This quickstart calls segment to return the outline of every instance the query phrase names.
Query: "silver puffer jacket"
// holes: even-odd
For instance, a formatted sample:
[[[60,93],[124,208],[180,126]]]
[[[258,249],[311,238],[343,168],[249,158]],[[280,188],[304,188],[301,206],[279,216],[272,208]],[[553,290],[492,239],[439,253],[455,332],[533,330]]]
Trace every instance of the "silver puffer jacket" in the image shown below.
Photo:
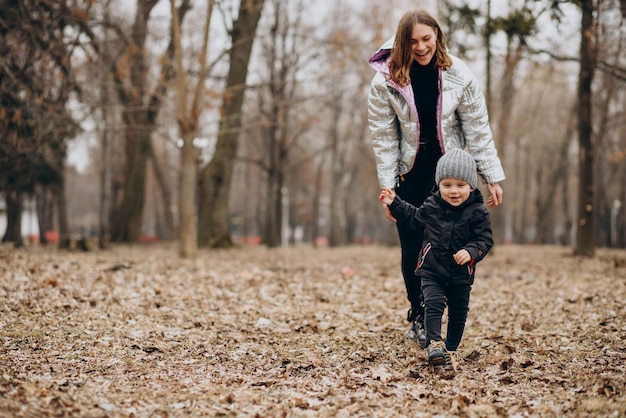
[[[371,83],[368,103],[369,125],[377,167],[378,178],[381,188],[394,188],[400,175],[407,173],[412,169],[416,155],[419,151],[419,120],[415,103],[413,90],[410,83],[405,86],[400,86],[389,78],[388,61],[393,42],[393,38],[388,41],[370,58],[369,63],[377,72]],[[445,71],[439,69],[439,96],[437,100],[437,136],[442,152],[455,148],[466,149],[476,160],[479,173],[485,182],[491,184],[505,180],[505,175],[494,142],[489,122],[485,100],[476,78],[464,62],[451,54],[452,66]]]

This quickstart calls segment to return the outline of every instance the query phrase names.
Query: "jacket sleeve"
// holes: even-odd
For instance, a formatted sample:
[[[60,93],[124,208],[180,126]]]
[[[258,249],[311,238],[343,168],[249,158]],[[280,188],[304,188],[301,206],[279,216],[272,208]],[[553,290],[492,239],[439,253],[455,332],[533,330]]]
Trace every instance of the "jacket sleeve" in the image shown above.
[[[470,221],[470,229],[472,236],[471,241],[463,247],[469,252],[469,253],[472,258],[472,265],[482,260],[487,254],[493,246],[493,242],[489,211],[485,207],[481,205],[473,214]]]
[[[395,186],[396,176],[398,172],[398,164],[400,157],[400,144],[397,117],[388,97],[389,92],[383,75],[377,73],[372,81],[368,98],[368,121],[375,159],[379,183],[381,188],[388,188],[393,189]]]
[[[424,227],[423,207],[417,207],[409,203],[402,200],[396,195],[394,200],[389,207],[391,213],[398,223],[410,230],[418,230]]]
[[[469,152],[475,159],[479,173],[486,183],[493,184],[505,179],[504,171],[495,145],[491,128],[485,99],[475,76],[464,63],[459,62],[466,76],[466,82],[461,100],[456,112],[461,124],[462,129]]]

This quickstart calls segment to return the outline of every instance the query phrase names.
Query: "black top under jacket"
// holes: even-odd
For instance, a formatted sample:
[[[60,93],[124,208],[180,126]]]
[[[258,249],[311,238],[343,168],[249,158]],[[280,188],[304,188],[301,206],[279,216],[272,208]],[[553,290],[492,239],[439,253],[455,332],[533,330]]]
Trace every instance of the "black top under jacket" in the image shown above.
[[[435,56],[427,66],[422,66],[414,61],[410,69],[410,78],[415,100],[420,126],[420,141],[432,141],[437,145],[437,119],[436,110],[439,93],[438,88],[438,69],[435,64],[436,58]]]

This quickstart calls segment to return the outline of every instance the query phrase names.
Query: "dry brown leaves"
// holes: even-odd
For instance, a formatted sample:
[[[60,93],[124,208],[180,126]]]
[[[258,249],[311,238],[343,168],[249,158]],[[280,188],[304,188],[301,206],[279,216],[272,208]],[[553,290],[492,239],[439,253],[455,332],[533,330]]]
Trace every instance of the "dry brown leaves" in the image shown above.
[[[416,417],[567,416],[626,416],[626,346],[626,253],[601,249],[593,260],[573,257],[569,248],[502,246],[479,265],[465,337],[458,352],[462,371],[452,380],[443,380],[427,366],[424,352],[404,337],[407,330],[405,290],[399,271],[399,248],[375,247],[268,249],[256,248],[203,252],[197,260],[179,260],[175,246],[119,247],[99,253],[71,253],[37,249],[18,251],[0,246],[0,415],[20,417],[70,416],[99,417],[258,416]]]

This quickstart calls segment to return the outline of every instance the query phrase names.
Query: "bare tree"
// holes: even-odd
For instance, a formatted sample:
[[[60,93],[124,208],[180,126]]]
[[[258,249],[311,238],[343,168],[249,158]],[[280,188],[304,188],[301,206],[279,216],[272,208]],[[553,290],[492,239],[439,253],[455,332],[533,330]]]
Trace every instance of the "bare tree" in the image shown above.
[[[61,234],[67,237],[68,231],[65,209],[64,174],[67,141],[75,135],[79,129],[67,106],[71,94],[79,91],[76,84],[72,65],[74,53],[91,41],[91,33],[87,26],[90,4],[79,2],[72,4],[47,0],[21,0],[5,4],[0,10],[0,148],[0,190],[6,194],[8,227],[2,240],[21,244],[21,214],[24,197],[41,188],[54,192],[58,205],[58,221]],[[47,204],[53,200],[40,200],[40,204]]]
[[[106,69],[110,67],[112,60],[109,42],[109,35],[107,27],[110,20],[110,1],[106,1],[104,11],[103,22],[105,23],[101,48],[99,56],[104,68],[100,68],[99,86],[100,96],[100,104],[103,128],[101,139],[102,163],[100,187],[99,238],[99,244],[101,248],[106,248],[110,239],[110,215],[112,203],[111,197],[112,193],[111,187],[112,181],[112,163],[111,159],[112,155],[110,124],[111,115],[110,117],[109,73]]]
[[[233,23],[231,34],[232,47],[229,54],[230,64],[223,99],[219,131],[215,152],[211,161],[201,172],[201,187],[199,199],[199,206],[198,241],[200,246],[227,247],[232,245],[228,207],[232,174],[237,151],[241,124],[241,115],[248,71],[248,66],[256,31],[263,6],[265,0],[240,0],[238,17]]]
[[[214,4],[213,0],[207,1],[206,17],[202,34],[202,46],[199,52],[198,62],[200,66],[196,85],[191,91],[191,103],[188,103],[189,83],[186,70],[184,69],[182,52],[180,23],[174,0],[170,0],[172,17],[173,37],[175,53],[176,83],[178,100],[177,117],[180,133],[183,142],[181,157],[181,186],[179,211],[180,215],[180,232],[179,255],[184,258],[193,258],[197,252],[196,205],[197,167],[198,154],[194,141],[197,135],[199,118],[202,112],[203,106],[202,99],[204,82],[207,70],[207,52],[209,40],[209,30]]]
[[[504,66],[501,77],[498,92],[499,102],[495,114],[495,142],[500,158],[504,164],[506,169],[515,156],[507,158],[505,138],[509,138],[509,122],[512,118],[516,92],[515,80],[517,72],[526,52],[528,39],[536,30],[536,19],[527,7],[512,11],[504,17],[493,18],[492,27],[495,32],[502,31],[506,36],[506,53],[504,59]],[[494,211],[492,218],[492,223],[494,231],[494,237],[497,242],[510,242],[512,226],[512,210],[511,199],[507,197],[501,210]],[[515,188],[507,191],[507,195],[514,198]]]
[[[116,209],[111,234],[112,241],[132,242],[137,240],[141,228],[145,195],[146,171],[151,144],[150,139],[156,127],[157,116],[165,98],[169,80],[172,74],[171,60],[175,51],[172,37],[163,58],[159,77],[153,90],[149,89],[149,67],[146,44],[148,33],[149,16],[159,0],[137,0],[137,10],[131,33],[124,52],[115,63],[114,75],[120,100],[123,106],[123,120],[125,127],[125,151],[126,163],[124,171],[122,201]],[[183,0],[178,9],[177,15],[180,23],[190,7],[190,0]]]
[[[350,41],[354,35],[350,33],[342,23],[345,22],[346,16],[338,12],[336,16],[335,26],[327,52],[331,63],[328,67],[328,73],[324,75],[324,83],[328,89],[325,107],[328,112],[328,123],[327,146],[330,169],[328,185],[329,203],[329,224],[328,239],[331,246],[344,245],[352,241],[355,219],[350,203],[357,200],[354,195],[358,195],[359,186],[354,181],[363,162],[359,157],[359,146],[364,144],[363,138],[369,138],[365,114],[366,104],[358,106],[359,100],[364,100],[365,96],[353,83],[357,82],[361,86],[371,74],[347,71],[348,68],[358,68],[361,56],[354,53],[354,48]]]
[[[553,235],[555,231],[554,229],[555,219],[559,217],[559,213],[555,208],[555,202],[560,185],[568,180],[567,174],[568,170],[569,151],[571,147],[571,139],[574,133],[576,123],[575,119],[576,113],[576,108],[570,111],[571,116],[565,126],[560,146],[552,153],[543,152],[536,172],[539,177],[540,184],[546,185],[537,189],[536,196],[536,228],[537,234],[536,243],[546,244],[555,242]],[[565,218],[567,219],[567,214],[563,213]],[[568,231],[567,226],[563,230]],[[544,176],[540,176],[543,172]]]
[[[592,84],[596,66],[596,59],[597,53],[595,41],[595,34],[596,30],[594,16],[595,9],[593,0],[580,0],[581,12],[580,70],[578,82],[578,117],[579,163],[578,216],[577,225],[576,254],[583,256],[593,256],[595,252],[594,185],[594,166],[595,152],[592,140]]]
[[[265,152],[261,165],[265,173],[266,189],[263,236],[263,242],[270,247],[281,246],[282,239],[283,217],[285,208],[283,203],[289,198],[286,180],[290,156],[302,131],[294,121],[298,119],[296,115],[296,96],[298,87],[295,78],[297,71],[301,70],[300,65],[304,61],[302,51],[308,48],[303,47],[302,35],[303,27],[301,2],[296,6],[295,17],[291,12],[289,5],[273,0],[271,4],[272,13],[269,24],[271,28],[270,35],[262,45],[265,66],[268,72],[267,88],[260,89],[259,102],[262,121],[262,137]]]
[[[162,224],[159,230],[159,237],[168,240],[174,238],[176,231],[174,219],[174,214],[172,209],[173,205],[173,197],[172,188],[166,174],[168,167],[167,155],[162,156],[156,153],[156,142],[150,149],[150,158],[151,164],[157,185],[160,191],[161,201],[160,218],[162,218]]]

